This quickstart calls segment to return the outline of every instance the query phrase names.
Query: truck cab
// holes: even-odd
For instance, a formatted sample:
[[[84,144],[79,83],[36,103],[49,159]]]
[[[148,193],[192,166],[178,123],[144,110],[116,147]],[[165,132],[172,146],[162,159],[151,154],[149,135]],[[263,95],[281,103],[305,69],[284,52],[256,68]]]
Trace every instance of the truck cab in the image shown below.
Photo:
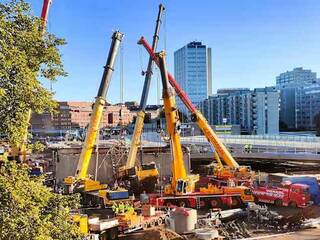
[[[283,185],[284,188],[288,191],[286,195],[285,195],[287,198],[287,202],[289,206],[294,207],[305,207],[311,204],[311,196],[309,186],[305,184],[301,184],[288,182],[284,182]]]
[[[320,203],[320,189],[319,184],[317,180],[317,178],[310,176],[291,176],[284,178],[283,181],[289,181],[295,184],[304,184],[308,186],[309,186],[309,190],[311,197],[311,202],[312,200],[314,204],[319,205]]]

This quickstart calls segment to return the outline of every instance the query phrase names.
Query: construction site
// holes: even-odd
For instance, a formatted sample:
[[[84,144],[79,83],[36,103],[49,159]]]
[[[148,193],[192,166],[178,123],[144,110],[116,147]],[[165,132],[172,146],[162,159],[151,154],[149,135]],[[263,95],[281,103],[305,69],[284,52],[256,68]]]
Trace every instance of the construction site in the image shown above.
[[[154,22],[154,29],[150,29],[148,36],[141,36],[137,43],[149,57],[143,72],[144,82],[137,114],[135,118],[133,131],[128,133],[124,114],[120,109],[118,132],[106,138],[102,138],[100,128],[108,97],[109,83],[116,80],[113,76],[122,42],[127,40],[121,30],[114,31],[109,39],[108,52],[103,68],[100,85],[96,86],[97,94],[91,97],[94,101],[90,115],[90,122],[82,139],[69,139],[65,136],[61,141],[47,142],[43,152],[33,153],[26,151],[24,144],[15,148],[3,143],[0,147],[2,160],[6,159],[19,162],[28,161],[32,176],[45,176],[44,184],[57,194],[66,195],[80,194],[81,207],[71,210],[72,221],[76,223],[85,239],[97,240],[132,239],[169,240],[187,239],[192,240],[209,239],[213,240],[232,239],[272,239],[276,240],[299,239],[320,239],[320,170],[320,139],[316,137],[299,138],[282,136],[276,137],[253,135],[218,135],[204,116],[176,80],[167,65],[167,54],[171,54],[158,47],[164,12],[172,10],[161,4],[152,10],[155,19],[145,19]],[[155,69],[160,72],[160,78],[163,120],[157,122],[155,131],[149,132],[144,131],[144,127],[149,91]],[[178,98],[189,112],[190,118],[197,134],[183,133],[182,122],[176,102]],[[41,18],[46,24],[52,0],[44,0]]]

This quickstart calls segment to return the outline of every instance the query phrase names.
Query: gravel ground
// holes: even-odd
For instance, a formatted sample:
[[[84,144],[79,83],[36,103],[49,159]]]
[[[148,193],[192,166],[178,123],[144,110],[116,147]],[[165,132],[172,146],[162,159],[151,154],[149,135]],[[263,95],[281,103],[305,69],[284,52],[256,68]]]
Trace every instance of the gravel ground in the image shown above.
[[[249,238],[251,240],[258,239],[287,240],[320,240],[320,229],[307,229],[291,233],[280,234],[275,232],[261,233],[254,234],[253,237]],[[149,240],[178,240],[183,239],[173,232],[169,230],[162,228],[153,228],[143,231],[141,231],[123,236],[120,237],[120,240],[138,240],[142,239]],[[293,219],[298,219],[302,216],[306,218],[316,218],[320,217],[320,207],[314,206],[302,209],[300,208],[276,207],[273,205],[268,205],[269,209],[276,212],[288,218]],[[200,210],[199,215],[205,215],[205,212],[201,211]]]

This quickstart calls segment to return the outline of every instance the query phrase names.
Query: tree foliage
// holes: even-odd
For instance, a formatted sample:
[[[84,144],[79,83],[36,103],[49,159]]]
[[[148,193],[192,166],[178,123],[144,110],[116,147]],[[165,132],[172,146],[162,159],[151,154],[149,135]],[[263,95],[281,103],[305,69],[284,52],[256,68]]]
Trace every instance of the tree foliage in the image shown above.
[[[43,87],[39,79],[41,78],[55,81],[57,77],[66,75],[63,69],[60,53],[58,47],[66,43],[64,40],[46,32],[42,34],[41,27],[41,20],[31,14],[30,6],[22,0],[12,0],[6,3],[0,3],[0,96],[0,132],[5,133],[8,137],[11,144],[19,144],[22,140],[28,125],[28,112],[30,108],[34,112],[40,113],[44,111],[51,111],[55,108],[56,103],[53,99],[53,93]]]
[[[39,141],[37,141],[32,144],[28,144],[28,149],[33,153],[40,153],[44,151],[46,147],[44,147],[46,146]]]
[[[82,239],[76,224],[71,221],[69,209],[78,207],[79,197],[73,196],[66,196],[53,193],[50,189],[44,186],[42,178],[30,178],[28,174],[28,168],[22,165],[18,165],[13,162],[5,161],[1,163],[0,172],[0,239],[8,239],[23,240],[28,239],[33,240],[48,240],[55,239],[59,240]]]

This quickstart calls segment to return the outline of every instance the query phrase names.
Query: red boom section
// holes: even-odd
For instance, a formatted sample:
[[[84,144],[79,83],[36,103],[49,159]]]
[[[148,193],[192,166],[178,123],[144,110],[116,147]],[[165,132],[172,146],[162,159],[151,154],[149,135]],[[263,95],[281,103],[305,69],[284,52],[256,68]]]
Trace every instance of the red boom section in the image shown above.
[[[196,121],[199,127],[202,131],[210,143],[216,150],[218,154],[230,168],[239,168],[239,164],[235,161],[230,153],[227,149],[218,138],[210,126],[207,121],[203,116],[196,108],[186,93],[182,89],[170,73],[168,73],[168,78],[171,85],[175,90],[177,94],[181,100],[192,114],[196,117]],[[150,46],[142,36],[138,43],[144,46],[147,51],[150,55],[153,61],[159,66],[159,60],[155,54]],[[243,172],[247,172],[247,167],[243,168]]]
[[[171,85],[175,90],[176,94],[180,97],[181,100],[189,110],[191,113],[195,113],[196,112],[196,108],[188,96],[181,88],[170,73],[168,71],[168,75],[169,81]],[[156,56],[151,47],[146,41],[144,38],[145,37],[141,37],[137,44],[142,44],[150,55],[153,61],[159,66],[159,60]]]
[[[52,2],[52,0],[44,0],[41,14],[42,25],[41,27],[43,32],[46,26],[47,21],[49,12],[49,8]]]

